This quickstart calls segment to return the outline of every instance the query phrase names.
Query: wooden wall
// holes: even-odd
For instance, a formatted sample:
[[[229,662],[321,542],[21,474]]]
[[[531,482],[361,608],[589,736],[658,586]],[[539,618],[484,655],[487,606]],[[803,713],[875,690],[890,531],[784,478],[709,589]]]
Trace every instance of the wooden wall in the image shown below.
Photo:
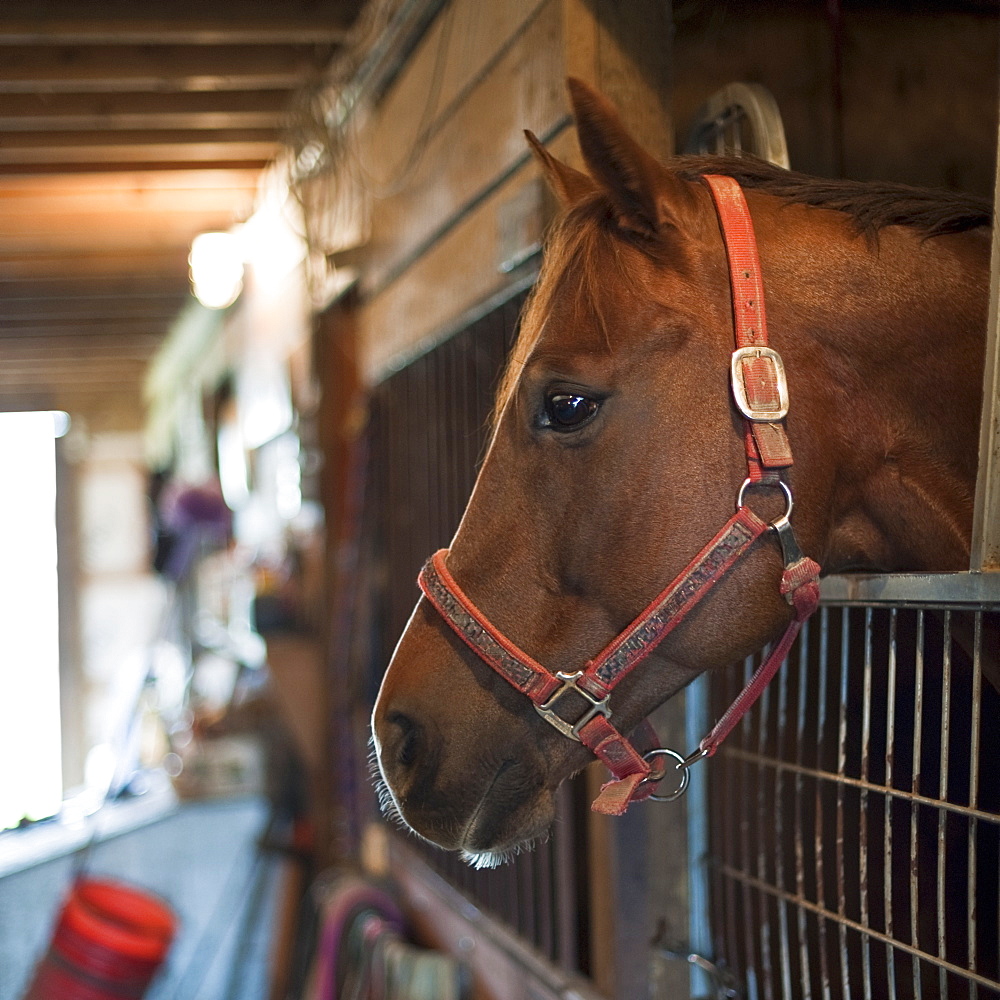
[[[763,84],[774,94],[783,117],[792,168],[824,176],[844,176],[862,180],[886,180],[992,195],[998,102],[999,7],[995,2],[903,3],[810,0],[749,5],[730,2],[703,4],[680,0],[674,3],[675,29],[671,105],[681,147],[707,94],[736,80]]]
[[[518,280],[522,262],[538,244],[550,206],[522,133],[530,128],[561,156],[578,157],[571,132],[564,82],[568,72],[588,79],[623,101],[634,117],[633,125],[654,147],[666,151],[673,141],[668,119],[659,107],[666,92],[667,49],[652,45],[640,64],[626,57],[638,24],[653,25],[664,40],[668,35],[667,4],[647,0],[629,5],[631,13],[646,18],[622,18],[616,3],[575,0],[508,0],[487,4],[470,0],[455,0],[445,6],[359,132],[354,153],[368,203],[369,231],[365,244],[351,259],[360,270],[358,328],[363,379],[372,384],[453,329],[465,314]],[[606,7],[609,26],[600,20]]]

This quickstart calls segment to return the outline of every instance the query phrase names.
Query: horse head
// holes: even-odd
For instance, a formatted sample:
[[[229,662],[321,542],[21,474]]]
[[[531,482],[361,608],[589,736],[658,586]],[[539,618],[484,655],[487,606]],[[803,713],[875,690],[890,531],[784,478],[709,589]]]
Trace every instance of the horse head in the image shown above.
[[[606,100],[573,80],[570,89],[586,174],[558,161],[528,135],[546,177],[563,206],[547,238],[543,267],[498,395],[491,441],[464,517],[447,554],[447,572],[494,628],[552,674],[578,672],[614,639],[731,517],[747,468],[743,421],[727,386],[734,332],[729,266],[710,192],[695,174],[663,167],[631,138]],[[522,692],[486,664],[425,596],[418,602],[386,673],[373,715],[374,742],[390,805],[418,835],[488,865],[546,833],[553,819],[556,787],[593,758],[588,748],[549,725]],[[851,506],[859,481],[837,486],[859,451],[884,447],[851,436],[851,415],[837,422],[850,379],[863,379],[822,336],[850,310],[831,313],[829,267],[842,268],[849,280],[870,282],[871,248],[840,210],[821,210],[760,191],[752,199],[775,334],[790,375],[795,466],[784,474],[795,490],[795,527],[802,550],[829,565],[895,565],[891,541]],[[793,615],[778,589],[784,563],[777,543],[760,541],[743,557],[609,698],[613,724],[624,734],[702,671],[728,665],[776,639]],[[957,564],[968,544],[967,497],[945,510],[935,561]],[[753,502],[764,520],[780,517],[785,502],[779,490],[761,490]]]

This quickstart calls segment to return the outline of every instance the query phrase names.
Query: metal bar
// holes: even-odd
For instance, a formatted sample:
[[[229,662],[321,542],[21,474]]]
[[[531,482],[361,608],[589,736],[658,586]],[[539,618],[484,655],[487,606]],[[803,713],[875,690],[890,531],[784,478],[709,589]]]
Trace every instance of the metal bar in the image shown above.
[[[861,757],[860,777],[862,782],[860,796],[859,825],[859,883],[861,923],[867,927],[870,922],[868,891],[868,816],[869,764],[871,731],[873,612],[871,607],[866,607],[864,612],[863,695]],[[864,935],[861,941],[865,1000],[872,1000],[871,981],[872,977],[870,943],[868,936]]]
[[[943,974],[953,974],[962,979],[995,991],[1000,989],[1000,981],[992,980],[976,972],[954,964],[933,954],[925,952],[906,943],[890,938],[882,932],[865,926],[849,918],[843,918],[837,913],[829,910],[815,902],[761,881],[753,876],[724,864],[719,871],[724,877],[736,880],[764,895],[783,898],[793,905],[800,906],[821,917],[838,922],[845,932],[849,930],[861,935],[867,935],[878,941],[892,946],[940,969]]]
[[[806,776],[814,777],[839,787],[864,789],[917,805],[931,806],[948,814],[978,819],[996,824],[1000,823],[1000,816],[980,809],[942,801],[932,797],[870,783],[865,783],[858,779],[796,764],[769,756],[760,756],[737,747],[719,749],[719,753],[725,752],[728,756],[789,773],[800,773]]]
[[[897,669],[897,625],[898,611],[894,608],[890,610],[888,646],[886,726],[886,764],[885,787],[893,788],[893,771],[895,748],[894,736]],[[893,879],[892,796],[885,795],[883,851],[884,860],[883,875],[883,893],[885,932],[890,938],[894,938],[892,885]],[[895,964],[895,951],[891,947],[887,952],[887,975],[890,997],[896,997]]]
[[[743,967],[747,982],[748,1000],[760,1000],[757,973],[758,961],[757,937],[752,915],[751,890],[746,886],[742,886],[743,892],[744,938],[746,950],[746,956]],[[744,870],[751,871],[751,853],[752,847],[749,835],[741,838],[743,847],[741,862]],[[752,732],[750,717],[753,713],[746,713],[741,724],[741,744],[749,746]],[[740,796],[740,801],[746,831],[750,829],[750,812],[751,808],[749,796]],[[754,670],[754,658],[749,656],[744,659],[744,685],[748,682]],[[741,770],[749,780],[749,754],[748,760],[741,762]],[[758,766],[757,781],[760,789],[760,772]]]
[[[798,640],[798,692],[796,720],[795,748],[796,762],[802,764],[806,733],[807,694],[809,688],[808,657],[810,633],[810,622],[806,620]],[[796,774],[794,786],[795,806],[794,821],[796,889],[800,895],[805,895],[805,868],[803,834],[803,809],[804,783],[802,774]],[[797,920],[801,992],[802,1000],[810,1000],[812,995],[808,941],[808,933],[805,910],[796,909]]]
[[[986,609],[1000,605],[1000,572],[970,572],[966,573],[946,573],[871,575],[859,574],[829,576],[821,579],[821,599],[827,603],[841,605],[894,605],[900,607],[920,606],[926,608],[943,608],[959,605],[967,609],[977,607]]]
[[[830,609],[822,606],[819,610],[820,619],[819,684],[819,699],[817,709],[817,747],[824,747],[826,740],[828,666],[829,656],[829,627]],[[823,786],[818,780],[815,784],[815,844],[817,897],[825,901],[823,821],[824,816],[823,801]],[[818,923],[820,962],[820,976],[823,989],[824,1000],[831,1000],[831,981],[828,958],[827,921],[821,918]],[[819,754],[815,763],[820,764]]]
[[[783,807],[784,777],[783,772],[776,772],[775,777],[775,831],[774,846],[775,884],[784,888],[784,811]],[[779,942],[781,969],[782,997],[791,997],[791,967],[789,949],[788,907],[786,901],[778,900],[779,930],[780,938]],[[786,662],[779,671],[778,684],[777,729],[775,745],[776,752],[780,754],[787,729],[788,667]]]
[[[845,887],[846,883],[844,857],[844,785],[842,780],[837,786],[836,827],[836,862],[838,893],[838,929],[842,987],[845,1000],[850,1000],[851,994],[846,932],[847,923]],[[840,706],[838,728],[838,749],[837,774],[840,779],[845,779],[847,728],[847,704],[849,657],[849,609],[844,608],[842,612],[841,633],[840,682]]]
[[[559,966],[569,971],[579,968],[579,956],[576,929],[577,915],[579,911],[576,860],[575,828],[573,810],[573,782],[565,782],[556,793],[557,816],[554,833],[555,843],[556,884],[557,953],[556,958]]]
[[[971,710],[969,806],[977,805],[979,800],[980,709],[982,696],[982,672],[980,668],[982,649],[982,613],[976,613],[974,621],[973,652],[973,672],[971,698]],[[968,872],[967,893],[968,925],[967,961],[969,969],[975,969],[977,958],[976,923],[976,895],[977,855],[976,840],[978,832],[978,820],[970,818],[968,826]]]
[[[925,612],[920,609],[917,613],[915,657],[913,759],[911,787],[910,834],[910,883],[911,945],[919,946],[919,867],[916,861],[918,854],[918,828],[921,769],[923,711],[923,688],[925,641]],[[914,957],[912,965],[915,999],[922,1000],[922,981],[919,961]]]
[[[708,769],[693,768],[686,799],[686,817],[688,872],[688,937],[692,952],[705,956],[712,956],[714,952],[709,914],[710,899],[708,863],[709,852]],[[703,733],[709,731],[709,677],[703,673],[685,690],[684,717],[686,746],[696,746]],[[711,984],[704,970],[691,963],[690,987],[692,995],[703,995],[711,989]]]
[[[768,814],[765,796],[765,786],[766,782],[764,758],[771,699],[771,687],[766,687],[760,699],[757,726],[758,730],[757,813],[757,827],[758,845],[757,868],[759,878],[766,881],[767,870],[766,853],[767,834],[773,823],[773,817]],[[760,910],[760,970],[762,974],[765,1000],[774,1000],[773,964],[771,957],[770,924],[767,911],[767,899],[762,893],[758,898]],[[768,655],[762,651],[761,656]]]
[[[951,688],[951,644],[950,611],[945,611],[943,626],[942,673],[942,692],[940,734],[941,738],[939,782],[938,798],[944,803],[948,797]],[[939,956],[943,959],[947,957],[946,950],[946,857],[945,844],[947,812],[938,805],[937,880],[937,943]],[[947,997],[947,983],[946,972],[941,968],[939,975],[941,994]]]

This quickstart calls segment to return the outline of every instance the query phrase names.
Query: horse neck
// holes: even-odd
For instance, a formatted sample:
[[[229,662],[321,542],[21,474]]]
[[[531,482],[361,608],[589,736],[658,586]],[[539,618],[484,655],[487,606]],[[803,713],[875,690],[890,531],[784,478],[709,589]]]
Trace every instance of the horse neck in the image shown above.
[[[798,249],[777,254],[774,278],[793,291],[788,299],[772,294],[772,338],[789,360],[795,382],[793,407],[803,415],[793,429],[797,488],[811,503],[816,542],[828,572],[858,567],[882,571],[967,569],[976,470],[990,242],[981,230],[926,240],[916,230],[896,226],[881,231],[877,247],[848,235],[840,213],[823,212],[824,226]]]

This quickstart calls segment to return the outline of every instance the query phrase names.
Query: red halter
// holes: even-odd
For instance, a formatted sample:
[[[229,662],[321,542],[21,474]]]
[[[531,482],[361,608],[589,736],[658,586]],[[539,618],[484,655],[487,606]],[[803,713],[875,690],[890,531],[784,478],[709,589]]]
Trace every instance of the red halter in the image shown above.
[[[708,175],[703,178],[713,195],[727,250],[733,301],[736,348],[731,360],[731,386],[736,405],[744,417],[748,475],[738,492],[736,513],[690,563],[610,644],[579,671],[551,673],[497,630],[461,589],[444,564],[447,550],[440,550],[425,564],[418,581],[422,591],[457,635],[482,659],[533,702],[539,714],[565,736],[583,743],[610,768],[615,780],[605,784],[593,806],[594,810],[620,816],[631,801],[652,797],[670,800],[682,794],[688,783],[687,768],[698,759],[713,755],[721,742],[752,705],[779,668],[802,625],[817,606],[819,566],[798,549],[789,520],[793,505],[791,489],[779,476],[793,461],[783,421],[788,409],[787,383],[780,355],[768,346],[760,266],[751,218],[740,185],[731,177]],[[785,565],[779,589],[793,609],[793,618],[786,631],[739,696],[694,752],[686,758],[672,750],[654,749],[643,754],[611,724],[609,698],[614,687],[666,637],[751,546],[770,528],[778,535]],[[756,486],[778,487],[785,493],[786,513],[768,525],[743,504],[746,489]],[[680,787],[669,796],[652,795],[664,773],[653,774],[649,758],[668,754],[681,772]],[[572,721],[557,712],[571,708],[563,699],[586,706]]]

